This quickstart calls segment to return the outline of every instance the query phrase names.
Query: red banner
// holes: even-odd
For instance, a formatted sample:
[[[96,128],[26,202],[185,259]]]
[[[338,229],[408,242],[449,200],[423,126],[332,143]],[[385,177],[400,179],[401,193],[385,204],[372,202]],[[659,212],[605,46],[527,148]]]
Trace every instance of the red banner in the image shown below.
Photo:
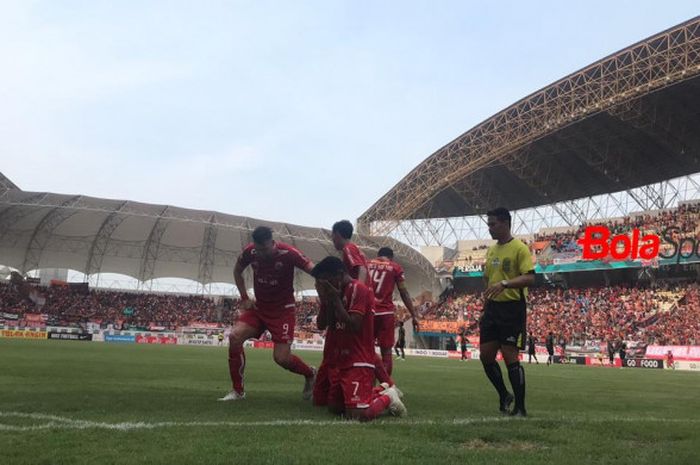
[[[220,328],[220,326],[218,323],[196,322],[190,322],[189,327],[195,329],[210,329],[214,330]]]
[[[274,343],[270,341],[253,341],[253,347],[256,348],[272,349],[274,347]]]
[[[665,358],[670,350],[675,359],[689,361],[700,361],[700,346],[676,346],[678,345],[671,346],[649,345],[646,349],[646,358]]]
[[[43,323],[46,321],[46,317],[42,314],[38,314],[26,313],[24,316],[24,318],[27,322],[32,323]]]
[[[461,328],[466,324],[463,322],[451,321],[423,320],[420,323],[420,332],[438,332],[459,333]]]
[[[148,336],[142,335],[138,335],[134,338],[137,344],[177,344],[177,338],[174,336],[163,336],[157,335],[159,336],[153,335]]]

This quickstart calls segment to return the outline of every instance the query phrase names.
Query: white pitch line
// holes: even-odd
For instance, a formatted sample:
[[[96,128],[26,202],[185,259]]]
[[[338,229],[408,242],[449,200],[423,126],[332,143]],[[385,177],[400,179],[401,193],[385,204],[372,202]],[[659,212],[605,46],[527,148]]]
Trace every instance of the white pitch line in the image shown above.
[[[0,418],[19,418],[48,421],[44,424],[23,426],[0,423],[0,431],[25,432],[52,429],[99,429],[123,431],[144,430],[179,427],[231,427],[308,426],[320,427],[329,426],[359,426],[358,422],[339,420],[278,420],[239,422],[228,421],[180,422],[173,421],[161,422],[129,422],[111,423],[90,421],[37,413],[11,412],[0,412]],[[508,417],[490,417],[457,418],[450,420],[440,420],[380,419],[372,424],[411,426],[448,425],[462,425],[492,423],[515,421],[535,422],[582,423],[598,423],[621,422],[630,423],[643,422],[696,424],[700,423],[700,419],[694,419],[646,417],[564,417],[537,417],[524,419],[520,418],[513,419]]]

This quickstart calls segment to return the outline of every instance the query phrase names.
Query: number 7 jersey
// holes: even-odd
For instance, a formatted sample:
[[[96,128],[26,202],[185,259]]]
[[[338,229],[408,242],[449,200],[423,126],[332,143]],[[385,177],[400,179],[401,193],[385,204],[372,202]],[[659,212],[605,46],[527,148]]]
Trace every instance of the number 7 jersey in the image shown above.
[[[395,309],[393,302],[393,293],[396,285],[397,285],[405,280],[403,268],[397,263],[390,260],[383,260],[378,258],[368,261],[368,268],[371,284],[375,297],[375,316],[393,314]]]

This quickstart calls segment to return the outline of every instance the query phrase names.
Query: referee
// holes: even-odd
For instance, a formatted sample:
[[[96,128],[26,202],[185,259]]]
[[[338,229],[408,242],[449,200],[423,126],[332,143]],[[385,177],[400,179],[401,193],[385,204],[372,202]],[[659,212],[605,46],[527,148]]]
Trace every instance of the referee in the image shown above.
[[[524,350],[526,335],[526,307],[527,287],[533,285],[535,281],[534,269],[529,249],[524,243],[511,235],[511,215],[506,208],[497,208],[487,212],[487,222],[490,235],[498,242],[488,249],[484,271],[484,276],[487,288],[484,293],[485,307],[479,324],[480,332],[480,358],[487,376],[499,394],[499,407],[501,412],[516,416],[527,416],[525,405],[525,372],[519,361],[519,350]],[[507,391],[496,356],[499,349],[504,358],[515,397]],[[507,410],[514,399],[516,404],[511,412]]]

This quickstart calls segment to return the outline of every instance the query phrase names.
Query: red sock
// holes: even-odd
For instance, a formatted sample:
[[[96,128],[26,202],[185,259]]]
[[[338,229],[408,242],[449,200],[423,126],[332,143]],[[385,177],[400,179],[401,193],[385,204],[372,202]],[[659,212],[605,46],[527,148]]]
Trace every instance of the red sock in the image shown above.
[[[389,376],[379,355],[375,354],[375,362],[374,360],[375,368],[375,376],[379,381],[381,383],[386,383],[390,386],[394,385],[393,379]]]
[[[290,355],[288,364],[284,367],[288,370],[294,373],[302,375],[308,378],[312,376],[313,372],[311,368],[298,357],[294,355]]]
[[[235,346],[231,345],[229,348],[229,356],[228,360],[229,366],[229,371],[232,382],[233,389],[240,394],[244,393],[243,376],[245,365],[245,354],[242,346]]]
[[[382,356],[382,361],[386,371],[389,376],[391,376],[393,369],[393,357],[391,352],[387,353],[383,353]]]
[[[389,397],[385,395],[379,395],[373,399],[368,408],[364,412],[364,420],[370,420],[374,419],[383,413],[384,413],[391,403],[391,401]]]

